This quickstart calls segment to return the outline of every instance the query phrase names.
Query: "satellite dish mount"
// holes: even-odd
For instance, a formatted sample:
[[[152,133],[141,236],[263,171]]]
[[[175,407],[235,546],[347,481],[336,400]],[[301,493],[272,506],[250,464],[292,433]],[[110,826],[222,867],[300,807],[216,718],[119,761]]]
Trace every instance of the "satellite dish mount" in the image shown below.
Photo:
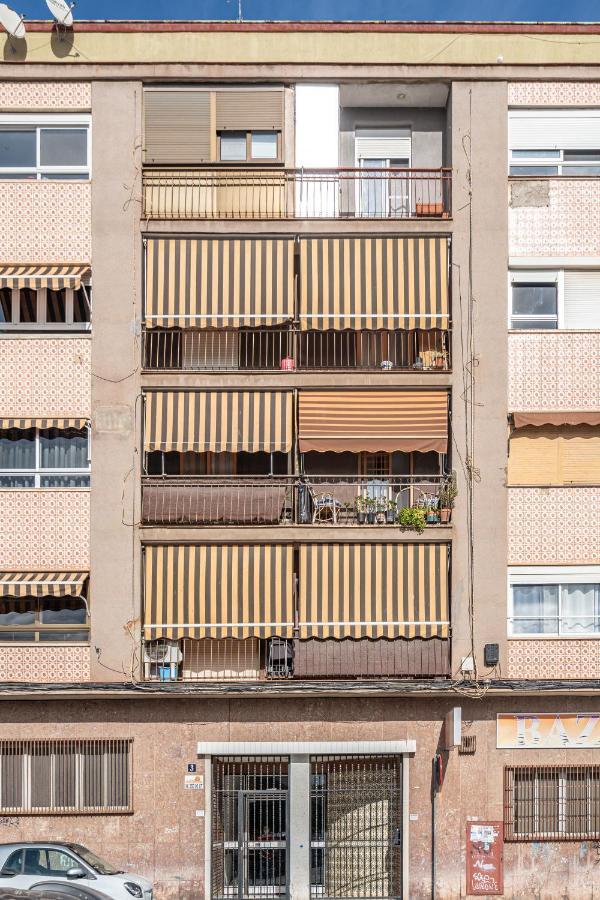
[[[26,32],[24,22],[24,17],[20,15],[9,7],[4,3],[0,3],[0,23],[10,37],[19,40],[24,39]],[[16,50],[11,41],[11,51],[15,54]]]

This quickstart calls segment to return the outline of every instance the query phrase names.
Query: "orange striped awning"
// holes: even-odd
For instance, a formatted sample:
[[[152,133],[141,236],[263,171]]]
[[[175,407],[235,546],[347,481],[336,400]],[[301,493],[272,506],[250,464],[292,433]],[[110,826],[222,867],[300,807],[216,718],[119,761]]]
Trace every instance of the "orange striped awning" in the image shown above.
[[[89,576],[89,572],[2,572],[0,576],[0,597],[19,597],[32,596],[36,597],[47,596],[60,597],[70,595],[81,595],[84,585]]]
[[[352,390],[348,391],[299,391],[299,448],[301,452],[316,451],[386,452],[405,451],[446,453],[448,441],[448,393],[442,390],[417,391],[405,390]]]
[[[12,287],[17,288],[30,288],[34,289],[47,288],[54,290],[59,290],[63,288],[79,289],[83,279],[89,276],[90,270],[89,264],[81,265],[38,265],[34,266],[12,265],[0,266],[0,288]]]

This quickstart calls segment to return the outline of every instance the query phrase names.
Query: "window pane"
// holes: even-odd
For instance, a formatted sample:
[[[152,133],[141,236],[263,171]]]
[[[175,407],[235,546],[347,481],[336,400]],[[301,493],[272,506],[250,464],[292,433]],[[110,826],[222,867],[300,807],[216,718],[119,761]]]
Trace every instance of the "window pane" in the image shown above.
[[[20,302],[19,303],[19,321],[22,323],[33,323],[37,322],[37,292],[31,289],[24,288],[19,291]]]
[[[12,320],[12,288],[2,288],[0,291],[0,323],[10,323]]]
[[[598,586],[591,584],[571,584],[562,586],[561,629],[562,634],[591,634],[599,631],[598,614]]]
[[[80,288],[74,292],[73,301],[73,321],[76,323],[86,323],[91,321],[91,312],[88,298],[91,289],[87,288],[88,297],[83,288]]]
[[[540,633],[558,633],[558,585],[512,585],[513,605],[512,634]]]
[[[52,290],[48,289],[46,296],[46,322],[50,324],[62,323],[66,323],[66,297],[65,290]]]
[[[535,329],[556,330],[558,327],[558,323],[557,319],[545,319],[541,318],[533,319],[522,318],[516,319],[512,318],[510,328],[513,329]]]
[[[0,430],[0,470],[11,469],[35,469],[35,429],[22,430],[18,429]]]
[[[593,166],[591,165],[580,165],[576,166],[572,165],[562,166],[562,175],[581,176],[595,176],[600,175],[600,165]]]
[[[40,619],[42,625],[63,625],[86,624],[87,612],[84,600],[80,597],[68,597],[45,598],[41,600]]]
[[[557,288],[555,284],[514,283],[512,287],[512,316],[524,315],[529,316],[557,316]]]
[[[41,180],[56,180],[81,181],[88,180],[89,176],[88,174],[78,173],[58,173],[46,172],[41,174]]]
[[[90,486],[90,475],[70,474],[72,475],[40,475],[40,487],[45,488],[84,488]]]
[[[568,162],[578,161],[585,162],[600,162],[600,150],[565,150],[563,153],[563,161]]]
[[[36,599],[31,598],[20,598],[13,600],[8,604],[5,600],[0,608],[0,626],[4,627],[9,626],[25,626],[35,624],[37,603]]]
[[[232,132],[227,134],[222,133],[220,137],[220,157],[222,161],[246,161],[246,137],[245,133],[240,133]]]
[[[84,429],[80,431],[73,429],[59,431],[58,429],[48,429],[40,431],[40,464],[41,468],[57,469],[62,468],[71,468],[75,469],[88,467],[87,456],[87,433]]]
[[[2,807],[10,806],[15,807],[21,807],[22,775],[23,760],[22,753],[16,750],[3,750],[1,762],[0,775],[2,788],[0,803]],[[20,873],[22,869],[24,850],[20,849],[11,854],[2,868],[2,874]],[[10,781],[14,779],[14,785],[19,790],[11,790]]]
[[[5,488],[26,488],[35,487],[35,476],[27,476],[15,475],[13,476],[0,476],[0,487]]]
[[[40,134],[40,166],[87,166],[87,128],[42,128]]]
[[[277,133],[273,132],[254,132],[251,136],[251,155],[253,159],[277,159]]]
[[[510,166],[510,175],[517,175],[533,176],[537,175],[546,176],[558,175],[558,166],[528,165],[522,165],[520,166]]]
[[[35,129],[4,130],[0,129],[0,167],[36,167],[36,134]]]
[[[539,150],[512,150],[511,153],[513,159],[560,159],[560,150]]]

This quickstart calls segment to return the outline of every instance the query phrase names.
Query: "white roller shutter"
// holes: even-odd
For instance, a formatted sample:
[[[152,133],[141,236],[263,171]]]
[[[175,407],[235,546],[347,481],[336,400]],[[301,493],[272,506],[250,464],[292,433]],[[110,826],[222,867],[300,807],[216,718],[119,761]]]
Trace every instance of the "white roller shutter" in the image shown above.
[[[355,139],[356,157],[357,161],[364,159],[407,159],[410,166],[411,152],[411,134],[410,129],[357,129]]]
[[[600,149],[600,110],[510,110],[509,115],[509,150],[550,150],[555,149],[596,150]]]
[[[600,271],[568,271],[564,272],[564,327],[575,329],[600,329]]]

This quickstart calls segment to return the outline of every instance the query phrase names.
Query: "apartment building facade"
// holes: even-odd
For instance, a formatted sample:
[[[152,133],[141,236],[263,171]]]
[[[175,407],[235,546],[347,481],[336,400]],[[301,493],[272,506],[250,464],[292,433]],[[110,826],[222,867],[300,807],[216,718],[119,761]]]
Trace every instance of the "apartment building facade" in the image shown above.
[[[598,888],[597,843],[600,838],[600,559],[600,236],[599,232],[600,108],[594,26],[80,23],[69,33],[31,22],[25,45],[7,39],[0,90],[0,530],[0,819],[4,840],[69,838],[154,881],[156,898],[451,898],[473,895],[591,897]]]

